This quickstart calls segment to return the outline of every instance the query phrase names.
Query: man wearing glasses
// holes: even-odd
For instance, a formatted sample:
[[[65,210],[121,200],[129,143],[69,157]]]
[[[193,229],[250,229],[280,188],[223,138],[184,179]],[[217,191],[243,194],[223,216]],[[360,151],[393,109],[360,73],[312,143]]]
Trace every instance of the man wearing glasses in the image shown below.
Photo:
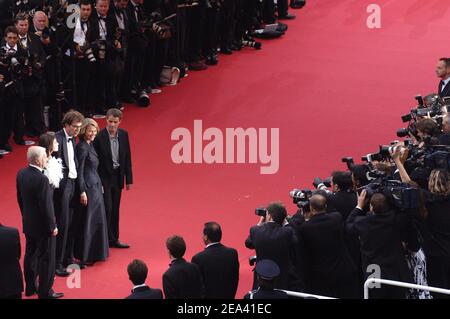
[[[69,275],[66,269],[67,266],[73,263],[74,233],[74,212],[73,201],[77,176],[77,169],[78,165],[75,153],[76,138],[81,128],[84,117],[81,113],[72,110],[65,114],[62,121],[63,129],[59,131],[55,134],[57,141],[60,146],[56,157],[61,159],[64,168],[63,171],[64,176],[60,183],[59,189],[55,189],[54,199],[56,222],[58,226],[59,232],[56,245],[56,275],[65,277]]]

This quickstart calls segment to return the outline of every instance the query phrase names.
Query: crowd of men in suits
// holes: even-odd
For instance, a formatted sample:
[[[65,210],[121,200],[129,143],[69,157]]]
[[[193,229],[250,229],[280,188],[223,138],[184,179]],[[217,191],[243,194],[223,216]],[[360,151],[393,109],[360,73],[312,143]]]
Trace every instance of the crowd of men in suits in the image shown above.
[[[13,150],[9,140],[12,134],[16,145],[26,145],[25,137],[38,137],[48,128],[53,131],[57,130],[63,114],[70,109],[76,109],[87,117],[103,115],[108,108],[124,108],[124,102],[148,107],[151,93],[160,93],[162,84],[174,85],[187,75],[187,70],[203,70],[218,63],[218,54],[231,54],[245,45],[260,48],[253,40],[252,32],[278,20],[295,18],[288,10],[288,0],[279,0],[276,5],[274,0],[105,0],[30,0],[24,1],[0,0],[0,33],[4,35],[0,45],[0,158]],[[292,0],[292,8],[303,7],[304,1]]]

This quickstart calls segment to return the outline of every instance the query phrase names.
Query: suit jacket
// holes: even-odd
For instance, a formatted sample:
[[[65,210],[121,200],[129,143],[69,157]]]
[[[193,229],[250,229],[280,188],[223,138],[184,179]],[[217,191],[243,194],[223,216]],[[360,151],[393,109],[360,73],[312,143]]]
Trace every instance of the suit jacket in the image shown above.
[[[106,42],[107,48],[106,58],[108,59],[110,55],[114,52],[114,47],[115,33],[117,29],[118,25],[117,21],[112,15],[107,15],[105,20],[106,30]],[[90,25],[91,31],[90,29],[91,34],[94,39],[100,39],[100,32],[99,17],[96,11],[94,10],[90,17]],[[94,51],[97,58],[98,58],[98,50],[97,47]]]
[[[19,233],[17,228],[7,227],[0,224],[0,298],[20,294],[23,290],[23,286],[22,271],[20,265],[21,249]]]
[[[23,225],[23,231],[27,237],[38,239],[45,237],[50,237],[56,227],[51,187],[48,178],[40,171],[34,167],[28,166],[27,168],[21,169],[17,175],[17,197],[22,215]]]
[[[128,19],[129,32],[128,43],[130,50],[141,50],[145,48],[147,44],[147,39],[145,35],[141,30],[139,23],[145,21],[145,16],[142,4],[139,8],[138,13],[139,21],[136,20],[135,9],[130,0],[126,9],[126,12]]]
[[[58,152],[56,153],[56,157],[62,159],[64,179],[68,178],[69,171],[68,166],[69,159],[68,155],[67,142],[66,136],[64,132],[64,130],[61,130],[55,133],[55,137],[59,145]],[[74,160],[77,171],[78,169],[78,162],[77,157],[75,152],[76,150],[76,144],[74,140],[73,144],[74,152]]]
[[[205,297],[208,299],[234,299],[237,289],[239,278],[239,265],[238,254],[235,249],[226,247],[220,243],[205,248],[205,250],[195,255],[192,259],[192,263],[198,265],[205,285]]]
[[[77,158],[79,165],[77,182],[78,180],[79,189],[81,193],[86,192],[87,189],[92,187],[96,185],[101,185],[101,181],[99,177],[97,172],[98,162],[98,156],[93,145],[89,145],[86,141],[80,140],[76,147],[76,152]]]
[[[299,229],[300,261],[303,265],[302,269],[303,271],[302,277],[306,285],[308,292],[342,298],[347,297],[355,297],[356,285],[356,274],[357,270],[348,252],[345,241],[344,232],[344,227],[341,214],[337,212],[319,214],[312,217],[301,225]]]
[[[125,298],[126,299],[163,299],[162,291],[159,289],[153,289],[147,286],[143,286],[132,290],[132,294]]]
[[[204,297],[204,287],[200,271],[197,265],[192,263],[187,262],[182,258],[173,260],[168,270],[163,275],[163,287],[166,300],[167,299],[199,299]]]
[[[106,128],[103,128],[94,141],[94,146],[99,158],[99,163],[98,172],[103,185],[109,185],[113,184],[112,178],[113,176],[113,164],[110,139],[109,138],[109,134]],[[131,153],[129,139],[127,131],[119,128],[118,132],[119,146],[119,155],[120,187],[123,189],[125,180],[126,185],[133,184],[133,179],[131,159]]]
[[[450,96],[450,82],[448,83],[447,84],[443,90],[442,89],[442,81],[440,81],[439,84],[438,88],[439,96],[442,98]]]
[[[255,249],[257,258],[257,260],[270,259],[277,263],[280,269],[280,275],[277,282],[276,288],[288,289],[289,283],[289,273],[293,267],[295,259],[295,247],[297,240],[294,231],[291,227],[284,227],[274,222],[270,222],[260,226],[253,226],[250,230],[249,236],[245,242],[246,247],[250,249]]]
[[[345,222],[350,212],[354,209],[357,204],[357,194],[353,191],[338,191],[327,196],[327,212],[339,212],[342,216],[342,221]]]
[[[437,196],[430,193],[426,193],[426,206],[428,213],[428,215],[425,221],[425,230],[422,232],[424,240],[424,250],[427,256],[436,256],[450,258],[450,252],[450,196]]]
[[[417,239],[417,235],[413,235],[412,225],[409,216],[391,210],[380,214],[372,214],[368,215],[360,209],[355,208],[348,217],[347,224],[347,230],[358,235],[360,239],[360,245],[363,271],[366,279],[368,276],[367,267],[372,264],[380,265],[381,274],[381,278],[400,281],[413,282],[412,276],[406,262],[402,242],[407,242],[412,249],[418,250],[418,243],[412,242]]]

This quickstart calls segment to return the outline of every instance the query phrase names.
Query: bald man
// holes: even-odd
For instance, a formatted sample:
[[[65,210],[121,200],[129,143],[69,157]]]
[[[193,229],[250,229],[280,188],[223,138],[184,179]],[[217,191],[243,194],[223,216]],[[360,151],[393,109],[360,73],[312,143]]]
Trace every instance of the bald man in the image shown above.
[[[299,248],[302,273],[306,288],[306,292],[321,295],[342,298],[357,298],[357,293],[356,279],[357,270],[348,252],[344,238],[344,228],[341,214],[337,212],[327,213],[327,204],[326,197],[319,194],[315,194],[310,199],[310,218],[299,227]]]

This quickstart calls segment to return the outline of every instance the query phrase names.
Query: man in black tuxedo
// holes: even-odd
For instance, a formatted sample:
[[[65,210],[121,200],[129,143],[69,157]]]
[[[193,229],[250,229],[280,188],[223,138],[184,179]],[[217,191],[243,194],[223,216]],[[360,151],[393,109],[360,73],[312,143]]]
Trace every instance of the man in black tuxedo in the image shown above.
[[[127,270],[129,277],[134,286],[132,290],[132,294],[125,298],[128,299],[163,299],[162,291],[159,289],[153,289],[146,285],[145,283],[148,273],[148,269],[146,265],[143,261],[135,259],[128,266]]]
[[[17,197],[22,216],[23,226],[23,231],[26,237],[26,250],[24,262],[24,267],[26,287],[26,296],[32,296],[37,290],[39,298],[59,298],[64,295],[61,293],[55,293],[52,289],[55,271],[55,238],[58,234],[58,228],[56,227],[51,188],[48,178],[44,174],[44,169],[48,161],[45,148],[37,146],[33,146],[28,149],[27,157],[29,165],[27,168],[21,169],[17,175]],[[37,277],[39,277],[39,282],[38,287],[35,286]]]
[[[19,233],[17,229],[15,228],[4,226],[0,224],[0,299],[20,299],[22,298],[21,294],[23,290],[23,280],[22,271],[20,265],[21,249]]]
[[[280,203],[271,203],[267,208],[266,216],[261,218],[258,224],[250,229],[250,233],[245,242],[245,246],[250,249],[255,249],[257,258],[257,262],[263,259],[271,259],[280,267],[280,275],[276,287],[282,289],[289,289],[289,274],[293,267],[295,259],[295,249],[297,241],[293,228],[289,227],[283,227],[287,214],[285,207]]]
[[[122,118],[122,111],[113,108],[108,110],[106,114],[106,119],[107,127],[101,130],[94,141],[94,146],[99,158],[99,163],[98,172],[101,179],[104,190],[104,195],[105,207],[108,225],[108,231],[110,247],[117,248],[129,248],[128,244],[121,243],[119,240],[119,213],[122,190],[126,184],[126,190],[130,190],[133,183],[130,143],[127,130],[119,128]]]
[[[166,244],[171,260],[170,267],[163,275],[163,288],[166,299],[199,299],[204,297],[204,287],[200,271],[197,265],[186,261],[183,257],[186,250],[186,245],[183,238],[175,235],[168,238]]]
[[[237,289],[239,278],[239,265],[238,254],[235,249],[227,247],[220,243],[222,235],[221,226],[214,222],[209,222],[205,224],[203,231],[203,240],[206,246],[205,250],[195,255],[192,259],[192,263],[197,264],[202,275],[205,287],[205,298],[210,299],[234,299]]]
[[[60,233],[57,239],[56,252],[56,274],[59,276],[68,276],[69,274],[64,268],[73,263],[73,252],[76,229],[76,222],[74,222],[74,211],[76,196],[74,196],[77,177],[78,162],[75,153],[76,138],[81,128],[84,117],[82,114],[76,111],[69,111],[64,116],[62,121],[63,129],[59,131],[55,134],[59,147],[56,157],[61,159],[64,168],[63,172],[64,176],[59,186],[54,193],[56,218]]]
[[[444,145],[450,145],[450,114],[447,114],[443,119],[442,126],[442,130],[443,134],[439,137],[439,144]]]
[[[450,96],[450,84],[449,86],[450,78],[450,58],[441,58],[438,62],[436,68],[436,74],[441,80],[438,87],[438,93],[441,98],[447,97]]]
[[[363,209],[366,202],[366,190],[363,190],[358,198],[358,202],[357,206],[350,214],[347,221],[347,230],[359,236],[363,270],[366,280],[372,271],[368,267],[371,265],[379,265],[380,277],[384,279],[413,283],[413,278],[410,270],[407,265],[404,252],[404,247],[411,251],[417,252],[420,248],[418,242],[417,236],[412,227],[410,217],[404,213],[398,213],[389,207],[388,203],[384,195],[376,192],[370,199],[370,212],[366,213]],[[405,289],[389,286],[385,286],[381,285],[381,287],[370,291],[371,298],[395,298],[393,299],[405,298]]]
[[[313,294],[329,296],[339,298],[356,298],[356,274],[357,270],[348,252],[345,241],[344,232],[344,226],[341,214],[337,212],[327,213],[327,202],[325,196],[317,194],[310,197],[310,208],[309,219],[299,226],[298,238],[300,247],[299,251],[300,253],[299,260],[304,267],[300,267],[303,271],[302,277],[306,285],[307,292]]]

